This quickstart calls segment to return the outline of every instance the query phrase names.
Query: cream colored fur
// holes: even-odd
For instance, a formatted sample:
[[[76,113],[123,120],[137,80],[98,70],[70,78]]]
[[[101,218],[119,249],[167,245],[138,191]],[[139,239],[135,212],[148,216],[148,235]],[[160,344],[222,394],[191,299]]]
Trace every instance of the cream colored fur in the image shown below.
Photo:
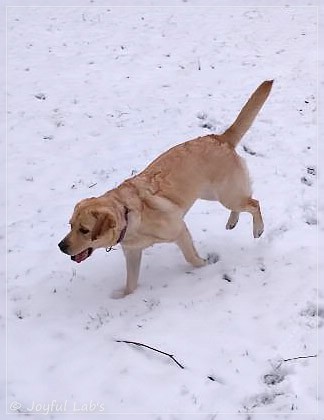
[[[156,243],[167,242],[175,242],[182,252],[186,260],[195,267],[200,267],[206,264],[205,260],[199,256],[193,244],[192,239],[183,218],[193,204],[198,199],[218,201],[231,211],[226,227],[231,230],[237,224],[240,212],[250,212],[253,218],[253,234],[256,239],[263,233],[263,223],[259,202],[252,197],[251,185],[245,161],[235,152],[235,147],[248,129],[270,93],[273,81],[266,81],[261,84],[250,98],[231,127],[220,135],[207,135],[175,146],[158,157],[141,173],[125,181],[116,188],[99,197],[86,199],[77,204],[71,219],[71,231],[60,244],[61,250],[69,255],[75,255],[88,248],[105,248],[115,245],[125,227],[126,231],[121,243],[126,259],[127,273],[126,286],[121,295],[132,293],[137,287],[142,250]],[[88,233],[80,233],[80,226],[83,231]]]

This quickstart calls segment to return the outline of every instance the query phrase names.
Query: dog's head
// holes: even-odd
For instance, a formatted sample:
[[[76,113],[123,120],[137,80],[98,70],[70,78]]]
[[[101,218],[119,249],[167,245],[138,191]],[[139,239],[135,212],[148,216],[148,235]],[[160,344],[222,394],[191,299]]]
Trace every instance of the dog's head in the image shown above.
[[[61,251],[71,256],[71,259],[79,263],[89,257],[95,248],[107,248],[117,244],[120,232],[117,226],[117,217],[113,208],[103,204],[97,197],[83,200],[76,205],[72,216],[70,220],[71,231],[67,235],[58,245]]]

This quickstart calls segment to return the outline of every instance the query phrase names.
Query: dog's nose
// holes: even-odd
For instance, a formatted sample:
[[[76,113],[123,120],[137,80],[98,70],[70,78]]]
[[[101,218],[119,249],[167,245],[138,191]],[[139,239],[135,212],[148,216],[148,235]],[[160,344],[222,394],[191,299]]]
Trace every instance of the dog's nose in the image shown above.
[[[68,246],[64,240],[62,240],[58,245],[58,246],[63,253],[67,253]]]

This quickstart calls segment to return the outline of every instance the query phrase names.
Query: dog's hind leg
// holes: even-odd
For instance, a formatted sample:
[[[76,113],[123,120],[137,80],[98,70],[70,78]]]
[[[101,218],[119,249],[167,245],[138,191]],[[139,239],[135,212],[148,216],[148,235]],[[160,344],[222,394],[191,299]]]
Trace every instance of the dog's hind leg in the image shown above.
[[[244,206],[241,211],[249,212],[252,215],[253,219],[253,234],[254,238],[259,238],[262,234],[264,230],[264,225],[262,216],[260,208],[259,201],[256,200],[252,198],[249,198],[246,202]]]
[[[229,230],[233,229],[236,225],[238,222],[240,213],[232,210],[230,214],[229,218],[226,225],[226,229]]]
[[[191,236],[187,227],[185,223],[183,221],[183,227],[180,234],[176,240],[176,243],[182,252],[187,262],[188,262],[195,267],[201,267],[205,265],[206,265],[206,260],[205,260],[199,256],[193,244],[193,242]]]
[[[240,200],[240,204],[234,204],[226,202],[221,201],[223,205],[231,210],[230,216],[226,226],[227,229],[231,229],[234,228],[238,220],[240,212],[248,212],[252,215],[253,219],[253,236],[258,239],[262,234],[264,230],[264,226],[261,212],[259,202],[251,197],[245,198],[247,199]]]

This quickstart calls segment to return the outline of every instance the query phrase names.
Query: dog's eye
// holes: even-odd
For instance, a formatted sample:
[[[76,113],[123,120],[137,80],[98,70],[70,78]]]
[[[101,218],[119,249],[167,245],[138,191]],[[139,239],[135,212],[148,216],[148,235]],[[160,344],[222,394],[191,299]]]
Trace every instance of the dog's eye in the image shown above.
[[[86,234],[89,233],[89,230],[85,228],[80,228],[79,230],[82,234]]]

